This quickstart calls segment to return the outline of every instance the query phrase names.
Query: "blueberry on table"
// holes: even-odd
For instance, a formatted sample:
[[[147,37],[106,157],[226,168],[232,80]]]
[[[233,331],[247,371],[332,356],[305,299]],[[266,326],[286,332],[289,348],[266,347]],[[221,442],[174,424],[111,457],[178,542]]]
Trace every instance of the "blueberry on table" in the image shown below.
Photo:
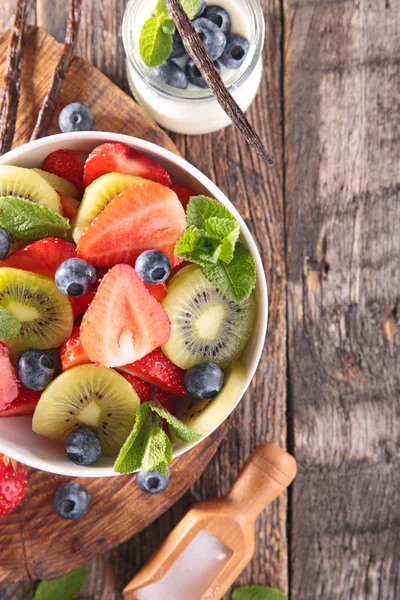
[[[171,269],[171,264],[167,255],[160,251],[156,250],[148,250],[140,254],[135,263],[135,270],[145,283],[152,284],[159,284],[165,281],[169,276]]]
[[[56,491],[53,497],[53,507],[58,516],[68,519],[79,519],[87,512],[90,502],[90,495],[87,489],[81,484],[74,482],[69,482],[61,485]]]
[[[7,255],[9,251],[11,243],[11,237],[8,233],[8,232],[1,228],[0,229],[0,260],[3,260]]]
[[[86,295],[93,291],[97,283],[97,272],[94,266],[84,260],[76,258],[72,258],[63,262],[58,268],[55,274],[55,282],[59,290],[64,294],[73,297],[81,297]]]
[[[152,495],[157,494],[165,490],[169,486],[170,477],[163,475],[157,471],[140,471],[137,473],[136,480],[138,485],[140,489],[144,492]]]
[[[206,399],[216,397],[223,387],[225,380],[224,374],[221,368],[217,365],[211,362],[203,362],[191,367],[185,374],[184,382],[185,388],[189,395],[195,398]]]
[[[172,52],[170,56],[171,59],[177,59],[181,58],[187,54],[186,50],[183,43],[182,39],[179,33],[178,34],[177,30],[173,36],[173,43]]]
[[[241,66],[245,59],[248,53],[249,47],[249,41],[241,35],[237,34],[230,34],[227,38],[227,43],[225,48],[220,58],[221,63],[228,68],[232,69],[236,69]]]
[[[189,82],[198,87],[203,88],[208,88],[208,85],[202,75],[200,71],[192,59],[189,59],[186,66],[186,72]],[[219,73],[221,69],[219,62],[215,60],[214,65]]]
[[[231,28],[231,19],[229,14],[226,10],[219,6],[214,5],[212,6],[208,6],[205,11],[203,17],[211,21],[226,35],[230,32]]]
[[[45,389],[53,379],[55,371],[55,365],[53,357],[46,350],[36,349],[26,349],[21,355],[18,361],[18,376],[20,381],[29,389],[39,391]]]
[[[202,17],[201,17],[193,21],[193,26],[201,38],[205,49],[208,54],[213,61],[217,60],[222,54],[225,48],[227,41],[225,34],[221,31],[217,25],[211,21]]]
[[[81,103],[76,102],[68,105],[61,110],[59,117],[59,124],[60,130],[64,133],[82,131],[89,131],[93,129],[94,121],[94,116],[88,107]]]
[[[66,439],[65,446],[68,459],[76,464],[86,466],[93,464],[99,459],[102,454],[102,446],[99,438],[92,430],[85,428],[79,428],[70,432]]]
[[[152,73],[162,82],[172,86],[176,88],[182,89],[186,89],[188,85],[188,82],[186,74],[180,67],[171,60],[167,60],[167,61],[158,67],[152,69]]]

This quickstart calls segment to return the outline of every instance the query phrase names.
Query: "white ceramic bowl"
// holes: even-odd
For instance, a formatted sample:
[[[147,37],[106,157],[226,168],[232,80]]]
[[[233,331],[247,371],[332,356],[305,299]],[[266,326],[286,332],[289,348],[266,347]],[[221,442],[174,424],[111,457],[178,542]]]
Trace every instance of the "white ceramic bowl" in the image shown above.
[[[257,269],[256,295],[258,304],[258,316],[253,335],[242,355],[241,359],[246,366],[247,374],[244,387],[237,397],[232,399],[232,410],[236,407],[250,384],[260,359],[265,339],[268,315],[268,300],[265,276],[260,256],[254,240],[241,216],[228,199],[211,180],[182,158],[154,144],[132,137],[114,133],[96,132],[75,133],[54,135],[24,145],[0,157],[0,164],[9,164],[25,167],[40,167],[45,157],[51,152],[61,148],[90,151],[100,144],[109,141],[123,142],[148,155],[164,166],[171,175],[174,182],[188,187],[199,194],[204,194],[215,198],[233,214],[240,224],[242,239],[255,258]],[[22,463],[38,469],[62,475],[85,477],[105,477],[117,475],[113,470],[113,458],[102,458],[96,465],[89,467],[78,466],[67,459],[62,446],[32,432],[31,425],[31,417],[0,418],[0,451]],[[174,458],[188,450],[195,444],[185,444],[175,452]],[[222,423],[216,421],[214,430]]]

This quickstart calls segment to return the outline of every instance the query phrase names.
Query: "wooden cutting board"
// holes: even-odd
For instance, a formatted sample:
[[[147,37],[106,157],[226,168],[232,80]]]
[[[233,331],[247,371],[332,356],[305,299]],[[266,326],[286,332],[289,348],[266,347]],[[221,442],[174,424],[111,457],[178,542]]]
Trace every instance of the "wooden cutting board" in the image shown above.
[[[166,492],[153,497],[141,492],[136,484],[134,475],[104,479],[77,479],[90,490],[92,500],[90,509],[83,519],[75,522],[59,518],[52,509],[51,501],[55,488],[69,479],[28,468],[28,487],[25,499],[15,511],[0,521],[0,582],[14,582],[26,579],[50,579],[64,574],[72,568],[85,564],[97,554],[123,542],[147,526],[175,503],[199,477],[215,453],[224,435],[226,424],[194,449],[173,462],[171,482]],[[80,57],[75,56],[62,89],[59,104],[60,108],[74,101],[80,101],[89,106],[95,116],[95,130],[123,133],[145,139],[177,153],[177,149],[169,137],[155,123],[148,114],[98,70]],[[49,81],[62,47],[44,29],[29,27],[26,35],[21,87],[21,93],[14,144],[18,146],[28,141]],[[0,83],[6,55],[9,33],[0,35]],[[58,133],[58,109],[49,133]]]

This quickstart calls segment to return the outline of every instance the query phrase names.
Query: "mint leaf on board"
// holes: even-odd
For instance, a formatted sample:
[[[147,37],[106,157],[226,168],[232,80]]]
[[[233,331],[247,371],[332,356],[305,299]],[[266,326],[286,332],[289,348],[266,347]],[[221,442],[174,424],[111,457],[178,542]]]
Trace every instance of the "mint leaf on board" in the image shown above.
[[[140,55],[145,65],[150,68],[154,68],[164,63],[168,58],[172,51],[173,39],[171,34],[165,32],[163,28],[164,18],[160,17],[154,17],[147,20],[144,24],[140,34],[139,43],[139,49]]]
[[[206,233],[221,240],[222,244],[221,250],[219,255],[219,259],[226,263],[230,263],[233,257],[236,243],[239,237],[240,231],[240,226],[238,222],[230,219],[217,217],[210,217],[205,222],[204,226]]]
[[[87,577],[87,567],[81,567],[71,571],[65,576],[57,579],[46,581],[41,581],[36,589],[33,600],[69,600],[73,599],[83,586]]]
[[[159,16],[169,16],[169,13],[167,5],[165,0],[158,0],[156,6],[156,14]]]
[[[236,224],[236,218],[223,206],[216,200],[202,195],[191,197],[187,206],[186,215],[188,225],[203,229],[205,228],[205,222],[212,217],[217,217],[223,219],[227,219]]]
[[[70,221],[59,214],[46,207],[21,198],[8,196],[9,197],[0,197],[0,226],[13,236],[22,239],[30,241],[34,241],[49,237],[54,237],[65,238],[67,232],[70,228]]]
[[[132,473],[134,471],[141,468],[142,463],[150,435],[152,424],[152,418],[151,411],[147,403],[143,403],[136,409],[136,418],[134,426],[124,445],[121,449],[114,465],[114,471],[124,474]]]
[[[197,433],[193,431],[168,411],[160,404],[156,402],[150,402],[150,406],[151,410],[157,413],[161,418],[165,419],[169,426],[171,431],[178,439],[191,443],[197,442],[201,439],[202,435]]]
[[[182,7],[188,16],[191,21],[195,17],[199,10],[201,5],[201,0],[180,0]],[[165,0],[158,0],[156,7],[156,11],[157,15],[165,15],[165,13],[168,13],[168,9]]]
[[[250,586],[243,586],[235,589],[232,594],[232,600],[287,600],[287,595],[279,590],[274,588],[258,585],[254,585]]]
[[[226,264],[220,261],[214,265],[201,265],[201,269],[205,277],[223,293],[228,298],[235,302],[240,303],[247,299],[250,295],[255,286],[256,280],[256,265],[253,257],[247,248],[241,243],[237,243],[233,257],[230,263]]]
[[[16,337],[19,333],[21,328],[21,324],[18,318],[11,312],[7,310],[0,306],[0,340],[7,340],[11,338]]]
[[[203,230],[198,229],[195,227],[189,227],[178,241],[175,247],[175,255],[181,258],[195,262],[201,265],[212,263],[217,263],[222,249],[222,245],[219,239],[213,236],[209,235]]]
[[[165,18],[162,22],[162,28],[165,33],[173,36],[176,30],[175,22],[170,18]]]

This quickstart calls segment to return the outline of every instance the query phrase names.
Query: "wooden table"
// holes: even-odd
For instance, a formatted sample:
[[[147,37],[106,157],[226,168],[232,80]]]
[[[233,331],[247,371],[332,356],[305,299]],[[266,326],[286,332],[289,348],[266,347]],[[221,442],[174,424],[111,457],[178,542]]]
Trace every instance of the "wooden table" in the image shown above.
[[[258,521],[256,555],[237,583],[267,583],[289,591],[292,600],[398,600],[400,596],[400,408],[399,404],[400,324],[400,200],[400,0],[262,0],[267,27],[263,84],[249,117],[276,157],[275,167],[267,170],[232,128],[204,137],[171,136],[186,158],[213,179],[239,207],[262,249],[270,294],[270,324],[263,360],[251,389],[232,418],[230,430],[217,455],[199,481],[176,506],[140,535],[91,563],[84,597],[106,600],[120,599],[122,588],[194,501],[226,492],[252,448],[265,439],[287,446],[299,461],[299,474],[288,496],[277,500]],[[78,51],[127,91],[121,33],[124,0],[85,0]],[[67,21],[65,0],[30,0],[30,22],[40,24],[61,41]],[[33,583],[2,587],[0,599],[30,600]],[[9,26],[15,0],[1,0],[0,29]]]

